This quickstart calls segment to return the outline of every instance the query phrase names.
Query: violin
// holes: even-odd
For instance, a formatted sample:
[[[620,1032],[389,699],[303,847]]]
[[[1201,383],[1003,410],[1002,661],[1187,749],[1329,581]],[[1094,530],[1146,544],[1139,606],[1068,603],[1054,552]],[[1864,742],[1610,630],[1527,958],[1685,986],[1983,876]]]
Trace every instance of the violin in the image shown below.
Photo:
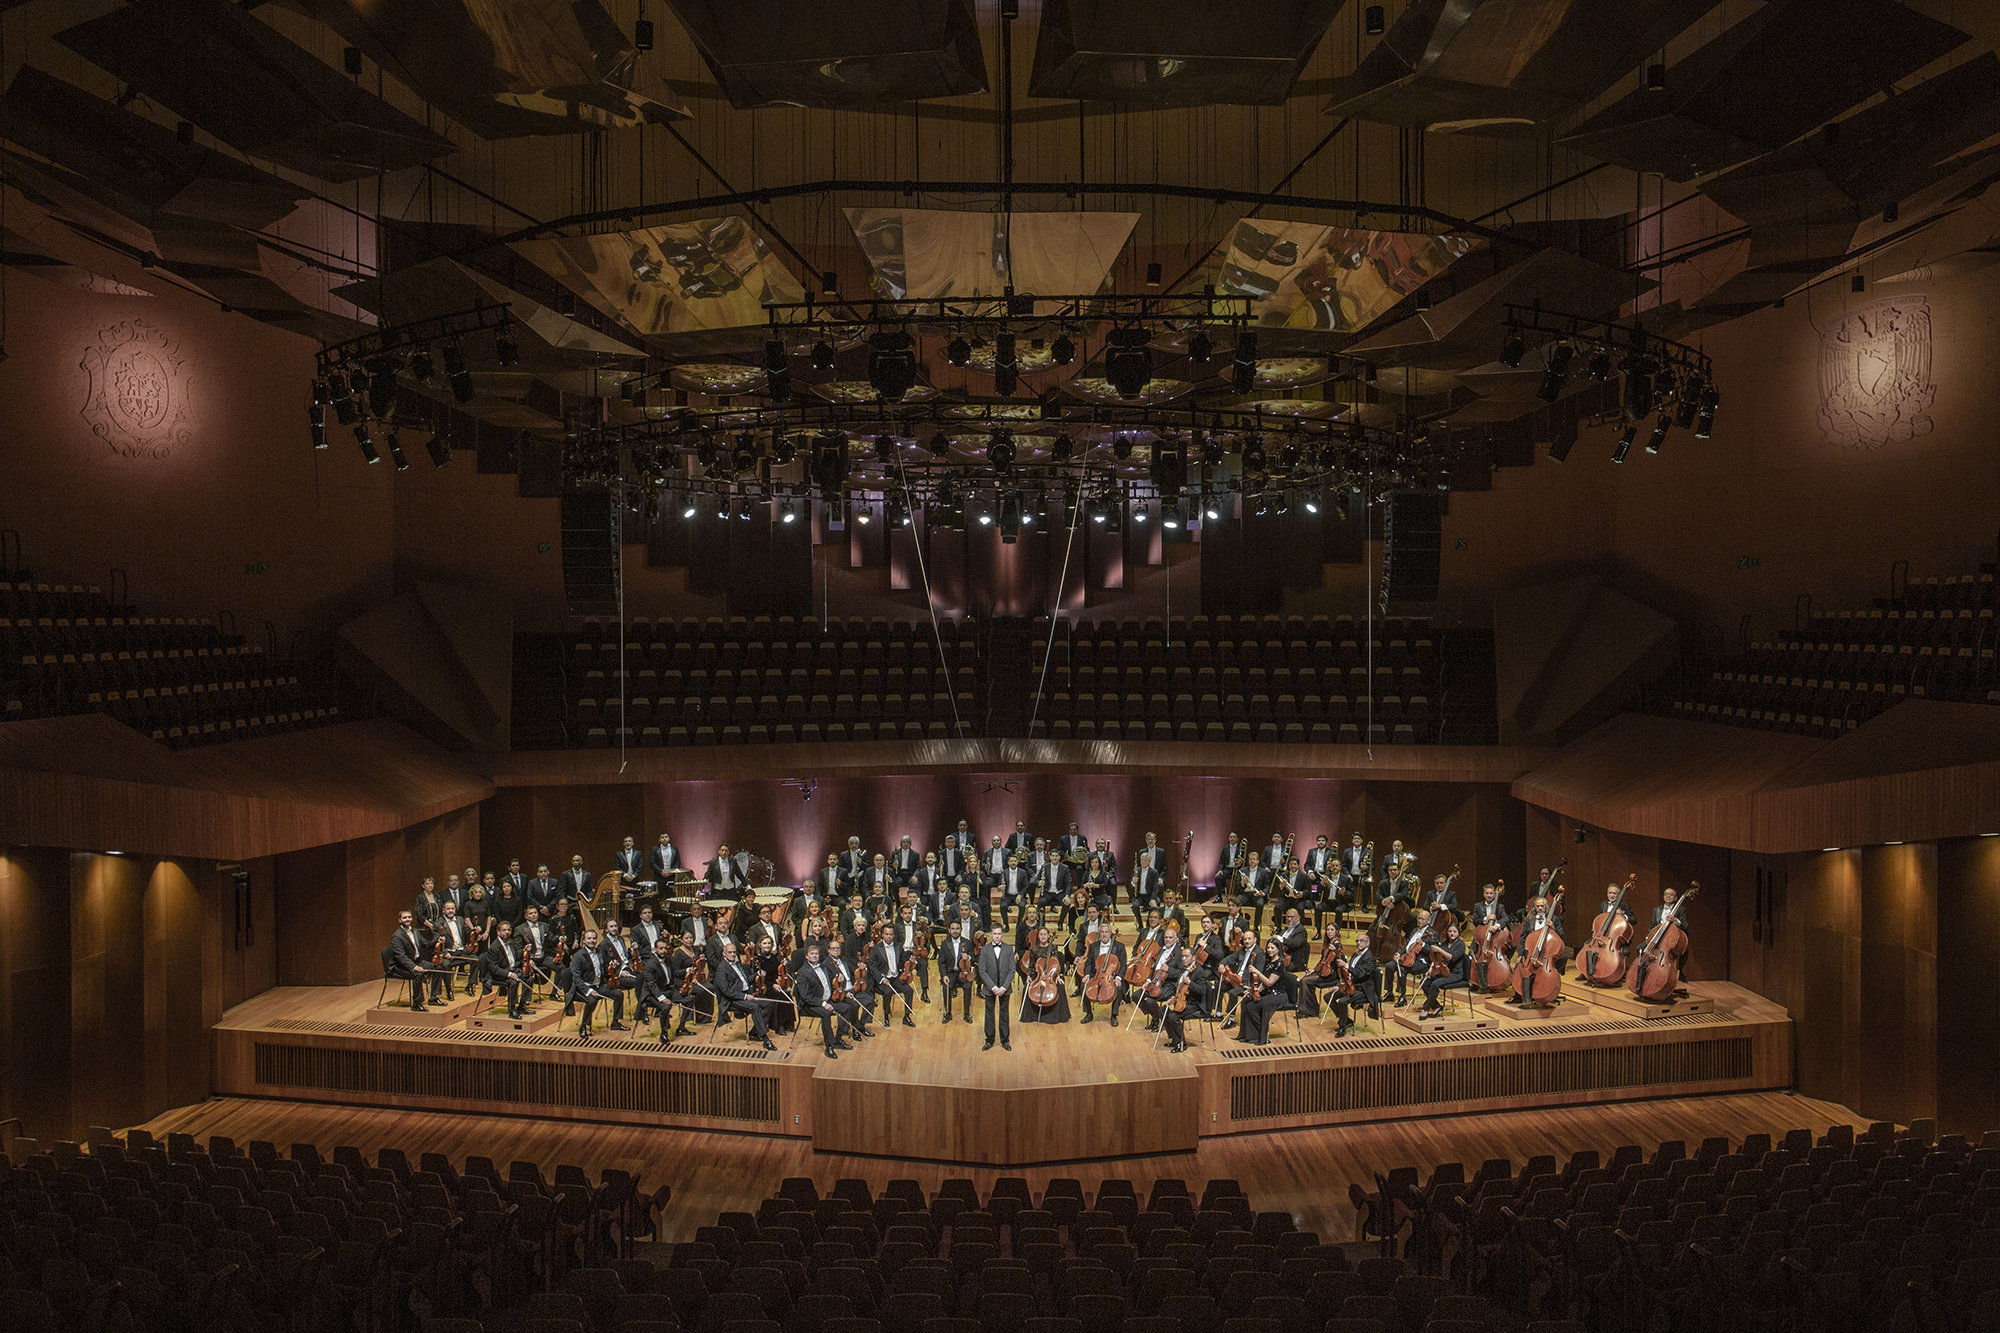
[[[1441,944],[1433,944],[1429,950],[1430,964],[1427,977],[1441,977],[1447,975],[1451,969],[1453,962],[1449,950]]]
[[[1647,939],[1630,974],[1628,988],[1634,996],[1648,1003],[1669,1003],[1680,984],[1680,967],[1688,945],[1688,937],[1678,921],[1682,906],[1700,890],[1699,881],[1691,881],[1688,889],[1677,897]]]
[[[1061,959],[1053,952],[1034,960],[1034,970],[1027,989],[1027,999],[1038,1008],[1047,1008],[1055,1004],[1061,993]]]
[[[828,1004],[843,1002],[848,998],[845,979],[842,969],[831,964],[826,969],[829,974],[829,991]]]
[[[975,963],[976,955],[989,941],[987,931],[977,931],[970,950],[963,950],[958,970],[960,982],[969,988],[975,983]]]
[[[1431,925],[1427,924],[1410,937],[1398,959],[1399,965],[1407,969],[1416,967],[1424,954],[1424,941],[1435,933]]]
[[[1525,933],[1512,974],[1518,998],[1523,1003],[1545,1006],[1553,1003],[1560,994],[1561,978],[1557,967],[1565,946],[1553,925],[1553,918],[1562,901],[1563,893],[1557,890],[1550,899],[1540,925]]]
[[[1636,879],[1634,874],[1616,889],[1606,908],[1594,920],[1590,940],[1578,954],[1579,971],[1586,984],[1606,988],[1615,986],[1624,979],[1631,960],[1629,950],[1632,925],[1630,918],[1620,909]]]

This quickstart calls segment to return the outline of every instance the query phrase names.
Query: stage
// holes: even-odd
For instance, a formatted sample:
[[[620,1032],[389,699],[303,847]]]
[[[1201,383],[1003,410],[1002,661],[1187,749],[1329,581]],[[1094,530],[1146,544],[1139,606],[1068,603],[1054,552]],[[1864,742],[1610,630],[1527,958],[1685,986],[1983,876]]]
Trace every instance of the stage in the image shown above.
[[[429,1026],[368,1021],[381,985],[275,988],[229,1010],[212,1030],[215,1094],[727,1131],[808,1139],[816,1151],[996,1166],[1012,1166],[1193,1150],[1201,1137],[1445,1115],[1790,1087],[1793,1079],[1793,1023],[1783,1008],[1729,982],[1691,982],[1689,992],[1714,1008],[1649,1020],[1571,1003],[1534,1021],[1494,1014],[1492,1025],[1419,1032],[1395,1020],[1396,1009],[1335,1042],[1331,1020],[1279,1018],[1270,1046],[1239,1045],[1227,1031],[1190,1023],[1191,1052],[1172,1056],[1135,1022],[1054,1025],[1014,1023],[1012,1051],[983,1051],[980,1006],[970,1028],[919,1003],[915,1028],[878,1024],[877,1037],[829,1062],[818,1044],[818,1023],[769,1054],[745,1037],[742,1023],[662,1048],[652,1034],[602,1032],[580,1042],[572,1019],[530,1031],[468,1027],[463,1015]],[[1460,1015],[1491,1013],[1477,1000]]]

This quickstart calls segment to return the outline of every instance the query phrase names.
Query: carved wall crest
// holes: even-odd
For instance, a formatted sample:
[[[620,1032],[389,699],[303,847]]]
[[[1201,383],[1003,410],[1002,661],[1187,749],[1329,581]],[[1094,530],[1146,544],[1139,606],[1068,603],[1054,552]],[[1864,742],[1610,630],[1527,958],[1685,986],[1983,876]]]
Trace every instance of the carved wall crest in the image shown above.
[[[1845,448],[1871,449],[1929,434],[1935,425],[1929,415],[1937,390],[1930,380],[1932,337],[1930,310],[1923,296],[1899,296],[1851,309],[1822,333],[1819,374],[1820,399],[1819,420],[1828,443]]]
[[[191,379],[175,345],[162,330],[139,318],[103,329],[96,345],[86,348],[80,365],[89,376],[88,395],[81,412],[93,434],[107,442],[115,451],[129,458],[165,458],[175,447],[192,441]]]

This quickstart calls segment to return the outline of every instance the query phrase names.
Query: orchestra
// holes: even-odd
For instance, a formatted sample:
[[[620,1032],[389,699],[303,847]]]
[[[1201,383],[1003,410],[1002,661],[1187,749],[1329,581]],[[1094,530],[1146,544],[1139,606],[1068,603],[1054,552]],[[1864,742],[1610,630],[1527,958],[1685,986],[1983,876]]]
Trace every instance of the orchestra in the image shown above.
[[[1262,847],[1229,832],[1207,884],[1192,882],[1193,832],[1176,848],[1148,831],[1123,870],[1116,847],[1073,823],[1055,839],[1035,835],[1023,820],[982,847],[966,820],[937,843],[904,834],[884,853],[851,835],[794,885],[776,885],[772,863],[727,843],[691,872],[666,831],[646,850],[628,836],[610,854],[613,869],[595,881],[578,851],[558,878],[545,863],[508,859],[506,871],[427,875],[382,950],[385,982],[408,982],[411,1012],[453,1000],[456,984],[519,1021],[552,1002],[587,1041],[607,1008],[609,1033],[656,1022],[659,1045],[742,1016],[750,1040],[766,1045],[815,1021],[828,1059],[896,1026],[972,1021],[975,992],[985,1004],[985,1049],[1011,1050],[1012,1025],[1067,1025],[1078,1000],[1081,1024],[1137,1027],[1176,1054],[1190,1049],[1191,1019],[1244,1044],[1267,1044],[1276,1014],[1328,1023],[1336,1040],[1420,999],[1419,1021],[1438,1017],[1452,989],[1514,995],[1513,1004],[1545,1003],[1584,944],[1564,942],[1557,870],[1542,869],[1523,904],[1508,905],[1506,880],[1490,880],[1462,907],[1454,886],[1460,868],[1419,878],[1417,850],[1393,839],[1379,862],[1367,836],[1314,834],[1309,847],[1280,829]],[[1623,949],[1658,939],[1647,959],[1684,959],[1687,923],[1669,884],[1650,910],[1629,899],[1630,883],[1607,887],[1587,961],[1608,978]]]

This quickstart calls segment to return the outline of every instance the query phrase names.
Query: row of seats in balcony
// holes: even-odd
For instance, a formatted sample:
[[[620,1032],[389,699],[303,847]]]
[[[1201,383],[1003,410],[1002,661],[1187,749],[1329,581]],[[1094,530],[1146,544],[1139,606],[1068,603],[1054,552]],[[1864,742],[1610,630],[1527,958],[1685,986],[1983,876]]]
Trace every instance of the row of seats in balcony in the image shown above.
[[[1379,664],[1371,673],[1366,667],[1307,669],[1224,668],[1124,669],[1051,667],[1045,680],[1045,689],[1090,692],[1193,694],[1369,694],[1389,694],[1429,693],[1441,678],[1437,670],[1411,666],[1395,668]]]
[[[32,571],[0,571],[0,616],[9,619],[55,617],[86,620],[122,614],[128,609],[114,606],[100,587],[37,580]]]
[[[1407,720],[1423,729],[1433,715],[1426,695],[1401,696],[1393,694],[1377,696],[1372,701],[1366,696],[1273,695],[1213,694],[1200,695],[1076,694],[1053,692],[1039,697],[1039,716],[1073,719],[1222,722],[1275,720],[1281,723],[1292,720],[1341,722],[1353,719],[1364,723],[1371,717],[1392,723]]]
[[[780,744],[888,740],[944,740],[956,736],[971,737],[979,734],[975,720],[967,714],[956,726],[948,720],[871,721],[793,722],[710,725],[611,724],[580,728],[586,748],[599,748],[621,744],[645,747]]]
[[[264,649],[238,643],[226,646],[52,655],[23,654],[14,660],[13,674],[29,682],[52,680],[79,684],[85,689],[165,688],[258,677],[272,670]]]
[[[649,618],[641,616],[625,621],[625,642],[677,644],[775,642],[798,643],[932,640],[940,634],[947,644],[962,638],[977,639],[984,628],[973,618],[940,617],[934,630],[930,620],[894,621],[881,617],[798,617],[790,616]],[[618,642],[620,622],[592,616],[583,618],[572,635],[574,642]]]
[[[851,694],[802,696],[797,694],[676,699],[638,695],[625,700],[622,720],[618,696],[578,698],[571,718],[580,725],[656,722],[664,726],[679,722],[689,726],[789,722],[915,721],[951,720],[955,708],[951,693],[929,694]],[[975,715],[972,693],[958,695],[955,714],[965,719]]]
[[[1845,646],[1854,649],[1869,647],[1951,648],[1991,646],[1997,633],[1994,607],[1941,612],[1881,610],[1814,616],[1803,629],[1780,632],[1777,647],[1798,648]]]
[[[976,640],[944,639],[942,660],[936,642],[927,636],[913,639],[821,641],[735,641],[668,644],[661,641],[626,641],[622,649],[616,640],[576,640],[570,651],[570,669],[578,670],[652,667],[656,670],[690,671],[795,669],[846,670],[935,667],[942,661],[953,666],[975,660],[979,652]]]
[[[2000,592],[1996,591],[1995,566],[1988,561],[1979,571],[1941,578],[1933,576],[1907,581],[1898,595],[1881,601],[1882,608],[1907,611],[1948,611],[1990,609],[2000,606]]]
[[[1082,639],[1105,639],[1170,642],[1176,645],[1202,640],[1212,643],[1304,639],[1411,640],[1434,637],[1430,619],[1417,617],[1377,617],[1372,620],[1350,616],[1265,616],[1198,615],[1143,619],[1067,619],[1055,622],[1048,617],[1038,617],[1030,624],[1030,635],[1036,642],[1047,642],[1053,629],[1057,643]]]
[[[672,699],[777,695],[912,694],[975,690],[977,675],[969,664],[950,674],[925,668],[828,672],[793,670],[690,672],[643,670],[625,673],[591,670],[569,679],[572,697],[616,698],[623,694]]]
[[[91,654],[101,656],[219,648],[237,640],[221,633],[213,620],[113,616],[93,618],[27,617],[0,618],[0,659],[10,664],[28,656],[43,658]]]
[[[1107,739],[1173,741],[1179,743],[1238,743],[1347,744],[1432,743],[1437,739],[1435,723],[1377,720],[1371,725],[1355,720],[1342,722],[1291,720],[1249,720],[1198,722],[1086,720],[1036,718],[1029,726],[1030,737],[1054,739]]]
[[[1185,664],[1197,669],[1350,669],[1367,666],[1434,668],[1438,657],[1430,639],[1376,641],[1301,639],[1213,643],[1205,638],[1168,644],[1133,640],[1074,640],[1066,648],[1058,642],[1050,660],[1074,668],[1121,669],[1151,669]]]

